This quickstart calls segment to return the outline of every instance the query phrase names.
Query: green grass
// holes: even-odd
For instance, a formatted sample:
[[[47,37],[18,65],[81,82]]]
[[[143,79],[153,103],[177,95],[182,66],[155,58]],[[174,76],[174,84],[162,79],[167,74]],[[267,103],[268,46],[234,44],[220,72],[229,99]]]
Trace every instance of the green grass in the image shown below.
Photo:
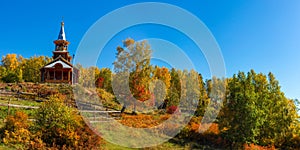
[[[174,150],[203,149],[213,149],[208,146],[203,145],[199,145],[196,141],[185,141],[181,139],[172,139],[168,141],[159,145],[152,147],[145,148],[141,148],[141,149],[150,150],[161,150],[159,149],[171,150],[176,149]],[[39,106],[43,103],[39,103],[32,100],[22,100],[12,96],[0,96],[0,103],[7,104],[9,99],[11,99],[10,104],[22,105],[29,106]],[[104,97],[108,97],[106,100],[103,98],[101,102],[107,108],[115,109],[116,110],[120,110],[122,106],[118,103],[112,98],[111,99],[109,95],[104,96]],[[118,149],[127,150],[134,150],[134,148],[131,148],[125,147],[111,143],[107,141],[106,143],[101,146],[103,149],[114,150],[120,150]],[[51,85],[46,85],[53,88],[54,89],[58,89],[60,93],[65,94],[69,97],[72,90],[70,86],[58,85],[53,85],[49,84]],[[14,108],[10,108],[10,114],[12,114],[18,110],[22,111],[29,115],[29,117],[32,117],[35,111],[35,109]],[[0,129],[4,124],[3,119],[7,117],[7,106],[0,106]],[[117,143],[129,141],[128,139],[128,135],[127,135],[120,133],[117,136],[119,137],[120,141],[116,141]],[[160,112],[149,112],[149,115],[153,115],[155,119],[159,119],[161,114],[163,114],[166,112],[162,112],[158,111]],[[2,143],[0,143],[0,150],[13,150],[17,148],[15,148],[7,146]],[[116,130],[112,127],[108,126],[109,127],[104,127],[111,130]],[[107,138],[111,138],[116,135],[111,135],[109,134]],[[131,109],[126,109],[126,113],[127,111],[131,113]],[[137,137],[136,141],[140,135],[131,135]],[[128,143],[130,142],[124,144],[130,145],[135,143]],[[102,91],[104,94],[102,95],[108,94]]]
[[[12,97],[0,97],[0,103],[5,104],[7,104],[10,98],[10,104],[20,105],[31,106],[38,106],[42,103],[30,100],[23,100]]]
[[[151,150],[162,150],[160,149],[169,150],[189,150],[190,148],[190,146],[189,145],[183,146],[177,145],[173,143],[167,142],[160,145],[154,147],[142,148],[140,149]],[[130,148],[121,146],[108,142],[105,143],[105,144],[101,146],[103,149],[112,150],[136,150],[138,149],[132,148]],[[0,150],[15,150],[15,148],[7,146],[2,143],[0,143]]]
[[[181,146],[168,142],[166,142],[157,146],[145,148],[140,148],[142,149],[157,150],[163,149],[166,150],[186,149],[188,149],[183,146]],[[104,149],[113,150],[121,150],[119,149],[126,150],[137,150],[134,148],[130,148],[121,146],[108,142],[106,143],[103,146]]]
[[[19,105],[28,106],[37,106],[37,107],[41,105],[42,104],[34,101],[26,100],[18,100],[17,98],[11,97],[0,97],[0,103],[4,104],[8,104],[8,100],[9,102],[9,104]],[[10,107],[10,114],[13,114],[16,110],[20,110],[23,111],[30,116],[34,111],[34,109],[20,108]],[[4,119],[7,116],[8,108],[7,106],[0,106],[0,119]],[[10,98],[10,102],[9,100]]]
[[[12,148],[7,146],[2,143],[0,143],[0,150],[15,150],[15,148]]]
[[[119,149],[126,150],[135,150],[133,148],[129,148],[120,146],[109,142],[106,142],[103,146],[104,149],[113,150],[121,150]]]
[[[11,104],[27,106],[39,106],[42,104],[37,102],[28,100],[18,100],[17,98],[7,97],[6,98],[0,97],[0,103],[4,104],[8,104],[8,99],[11,99],[9,103]],[[17,111],[22,111],[26,113],[29,117],[33,115],[35,110],[36,109],[32,109],[20,108],[10,107],[10,109],[9,114],[13,114]],[[8,107],[6,106],[0,106],[0,121],[2,121],[7,117],[8,113]]]
[[[9,114],[11,115],[15,113],[17,111],[21,111],[27,114],[29,117],[30,118],[34,115],[35,111],[35,109],[31,109],[17,108],[10,108]],[[4,106],[0,106],[0,121],[2,121],[7,117],[8,113],[8,108]]]
[[[185,150],[196,149],[200,149],[215,150],[215,149],[208,146],[202,145],[200,145],[195,142],[190,143],[182,145],[181,144],[177,144],[169,141],[167,142],[166,142],[156,146],[144,148],[139,148],[142,150],[162,150],[160,149],[167,150]],[[134,148],[123,147],[109,142],[106,142],[102,147],[102,148],[110,150],[121,150],[119,149],[126,150],[137,150]]]

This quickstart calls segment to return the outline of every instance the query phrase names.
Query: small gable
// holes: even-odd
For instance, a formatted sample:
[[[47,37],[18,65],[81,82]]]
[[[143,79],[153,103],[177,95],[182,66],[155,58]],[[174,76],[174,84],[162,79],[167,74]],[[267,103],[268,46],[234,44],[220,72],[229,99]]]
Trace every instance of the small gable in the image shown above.
[[[60,60],[56,61],[55,61],[43,67],[46,68],[71,68],[73,67],[68,64]]]

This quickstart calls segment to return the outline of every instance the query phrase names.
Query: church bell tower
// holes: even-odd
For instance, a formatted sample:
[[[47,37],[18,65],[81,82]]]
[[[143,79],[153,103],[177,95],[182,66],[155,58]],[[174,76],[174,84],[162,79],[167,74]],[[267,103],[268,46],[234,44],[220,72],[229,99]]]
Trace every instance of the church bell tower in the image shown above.
[[[69,54],[68,50],[68,46],[70,43],[70,42],[66,40],[66,36],[64,28],[64,23],[62,20],[61,25],[61,26],[59,34],[57,40],[54,41],[55,46],[55,50],[53,52],[53,59],[55,59],[60,56],[62,57],[69,62],[71,62],[72,57]]]
[[[64,23],[62,20],[60,31],[57,40],[54,41],[55,46],[55,50],[51,52],[53,52],[53,60],[40,69],[41,73],[41,82],[52,83],[63,83],[74,84],[78,83],[79,75],[79,70],[71,64],[71,60],[72,58],[69,54],[68,50],[68,46],[71,42],[67,41],[66,36],[64,29]]]

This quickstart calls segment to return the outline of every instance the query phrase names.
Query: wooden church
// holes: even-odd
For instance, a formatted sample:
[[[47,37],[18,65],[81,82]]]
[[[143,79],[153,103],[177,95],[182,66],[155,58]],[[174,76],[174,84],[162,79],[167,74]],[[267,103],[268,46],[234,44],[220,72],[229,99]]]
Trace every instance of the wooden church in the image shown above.
[[[64,29],[64,22],[61,22],[61,26],[60,31],[58,37],[58,39],[54,41],[55,46],[55,50],[53,52],[53,61],[50,62],[40,69],[41,75],[41,82],[50,83],[61,83],[74,84],[78,83],[79,71],[77,68],[73,67],[72,63],[71,62],[72,58],[69,53],[68,50],[68,46],[70,42],[66,40],[66,35]]]

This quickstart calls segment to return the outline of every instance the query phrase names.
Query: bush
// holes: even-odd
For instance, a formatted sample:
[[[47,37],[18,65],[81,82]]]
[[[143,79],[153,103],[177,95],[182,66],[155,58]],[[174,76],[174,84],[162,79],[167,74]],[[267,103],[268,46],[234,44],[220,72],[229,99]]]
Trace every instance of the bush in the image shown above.
[[[7,83],[11,83],[20,82],[21,80],[16,73],[12,72],[9,72],[6,76],[2,77],[2,81]]]
[[[243,145],[244,149],[245,150],[275,150],[275,147],[273,146],[261,146],[253,144],[245,144]]]
[[[64,104],[64,97],[60,95],[55,96],[51,96],[49,101],[43,103],[37,111],[35,118],[36,120],[35,124],[35,128],[36,132],[40,132],[42,136],[41,135],[41,139],[46,143],[48,147],[52,147],[60,149],[64,148],[69,149],[91,149],[98,148],[101,142],[101,138],[99,137],[90,130],[88,126],[84,124],[83,120],[73,108],[69,107]]]
[[[27,129],[28,129],[29,125],[28,119],[28,115],[27,114],[23,112],[18,111],[12,116],[8,116],[6,120],[7,120],[5,125],[4,128],[6,130],[11,131],[15,131],[22,128]]]
[[[30,128],[30,124],[28,121],[28,116],[24,112],[20,112],[18,111],[12,116],[8,116],[6,120],[7,120],[5,125],[1,130],[1,136],[3,143],[12,147],[19,149],[40,149],[44,147],[45,145],[38,135],[34,135],[29,129]]]

